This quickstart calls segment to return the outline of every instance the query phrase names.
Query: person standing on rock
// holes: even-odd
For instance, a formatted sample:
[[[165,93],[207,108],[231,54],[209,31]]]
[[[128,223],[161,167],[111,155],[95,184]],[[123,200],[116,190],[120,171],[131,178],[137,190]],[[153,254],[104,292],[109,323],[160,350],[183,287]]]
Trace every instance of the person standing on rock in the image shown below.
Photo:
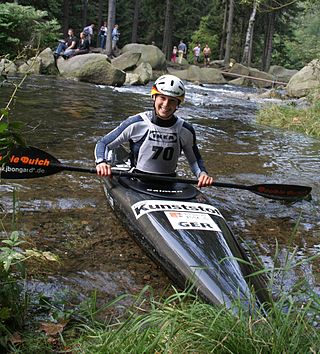
[[[100,45],[101,49],[106,49],[106,45],[107,31],[107,23],[105,20],[100,28],[99,35],[100,41]]]
[[[120,33],[118,29],[118,24],[115,24],[113,29],[112,32],[112,50],[115,52],[117,49],[117,42],[119,41]]]
[[[180,65],[182,62],[182,58],[186,55],[187,51],[187,47],[185,43],[182,41],[184,40],[180,40],[180,42],[178,46],[178,61]]]
[[[184,120],[176,116],[175,113],[179,106],[184,101],[185,93],[185,88],[183,82],[175,76],[171,75],[163,75],[156,80],[151,90],[151,94],[153,101],[153,110],[143,112],[128,118],[112,131],[98,141],[95,148],[95,158],[97,174],[104,177],[112,177],[112,172],[111,165],[107,162],[108,151],[117,147],[126,142],[130,142],[130,148],[131,164],[134,172],[171,176],[175,176],[179,156],[183,152],[187,159],[191,169],[198,179],[198,187],[205,187],[213,184],[213,179],[207,173],[196,142],[196,136],[195,131],[192,125]]]
[[[171,61],[174,63],[176,63],[177,53],[177,48],[178,47],[174,46],[172,52]]]
[[[88,26],[84,27],[83,31],[87,38],[89,42],[90,47],[92,45],[93,31],[93,30],[95,26],[93,23]]]
[[[209,65],[210,63],[211,50],[209,46],[207,45],[209,44],[206,44],[203,50],[204,58],[204,62],[205,66]]]
[[[201,46],[199,42],[194,48],[193,50],[194,56],[194,64],[196,64],[200,63],[200,60]]]

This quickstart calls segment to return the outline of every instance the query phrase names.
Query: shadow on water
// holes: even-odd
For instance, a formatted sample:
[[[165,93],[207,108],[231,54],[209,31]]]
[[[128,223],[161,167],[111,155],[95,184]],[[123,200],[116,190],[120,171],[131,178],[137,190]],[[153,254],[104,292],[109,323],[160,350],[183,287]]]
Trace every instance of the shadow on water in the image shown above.
[[[207,188],[206,193],[222,212],[233,231],[255,250],[267,267],[272,267],[276,241],[285,249],[295,224],[300,217],[300,224],[292,244],[297,247],[297,261],[319,253],[320,222],[319,217],[319,195],[320,177],[316,171],[320,171],[320,141],[299,134],[277,130],[258,125],[255,121],[255,112],[261,103],[255,90],[228,86],[207,86],[201,87],[188,84],[187,102],[178,112],[195,126],[198,136],[198,143],[208,171],[219,181],[247,184],[266,183],[288,183],[309,185],[313,187],[313,198],[311,202],[303,201],[290,205],[262,198],[249,192],[216,188]],[[45,266],[36,272],[47,277],[47,283],[35,281],[29,284],[32,288],[50,292],[54,289],[67,287],[76,291],[81,299],[96,288],[106,298],[111,298],[122,293],[140,291],[145,284],[151,284],[159,294],[171,281],[148,259],[120,225],[108,206],[99,179],[91,175],[72,173],[61,173],[48,177],[34,180],[4,181],[0,184],[1,204],[8,215],[3,218],[8,225],[12,202],[12,189],[17,188],[19,203],[19,224],[31,243],[43,250],[50,250],[61,257],[60,267]],[[24,131],[28,144],[47,151],[64,163],[87,167],[93,167],[93,149],[97,139],[112,129],[128,116],[152,108],[149,92],[151,86],[114,88],[44,77],[30,77],[19,94],[12,112],[14,119],[25,123]],[[320,294],[319,260],[292,271],[286,284],[289,288],[302,274],[314,288]],[[10,86],[1,87],[0,106],[4,105],[11,92]],[[182,157],[180,167],[180,173],[191,177],[186,162]]]

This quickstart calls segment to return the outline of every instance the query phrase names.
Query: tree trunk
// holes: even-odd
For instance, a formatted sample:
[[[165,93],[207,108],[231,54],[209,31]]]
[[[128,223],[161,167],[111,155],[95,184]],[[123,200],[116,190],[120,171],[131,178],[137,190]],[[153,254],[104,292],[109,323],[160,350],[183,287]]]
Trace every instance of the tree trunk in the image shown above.
[[[230,62],[231,42],[232,40],[232,31],[234,12],[234,0],[229,0],[229,4],[228,19],[226,35],[226,42],[225,51],[224,64],[225,66],[229,66]]]
[[[135,0],[134,13],[133,19],[132,34],[131,41],[132,43],[136,43],[138,38],[138,28],[139,18],[140,4],[140,0]]]
[[[96,41],[97,45],[100,45],[100,40],[99,36],[100,28],[102,24],[103,20],[102,18],[103,6],[103,0],[99,0],[98,5],[98,17],[97,15],[98,21],[97,25],[96,38],[97,38]]]
[[[166,0],[165,24],[163,39],[162,50],[165,55],[167,60],[170,60],[171,56],[172,48],[172,1],[170,0]]]
[[[87,20],[88,6],[88,0],[83,0],[83,13],[82,24],[84,28],[87,24]]]
[[[227,0],[224,0],[224,7],[225,5],[224,14],[223,25],[221,37],[219,55],[219,60],[222,60],[224,57],[225,48],[226,32],[227,22],[228,8],[228,4]]]
[[[63,3],[63,33],[66,37],[68,31],[69,25],[69,14],[70,0],[64,0]]]
[[[242,59],[242,64],[246,66],[250,66],[251,62],[252,53],[252,49],[253,35],[255,18],[257,10],[257,2],[258,1],[254,0],[252,12],[249,21],[247,29],[246,37]]]
[[[275,27],[275,16],[276,18],[275,12],[272,12],[268,14],[267,23],[267,28],[265,38],[263,55],[262,62],[262,70],[268,72],[270,68],[272,53],[273,42],[273,38]]]
[[[106,51],[108,56],[110,56],[112,53],[112,31],[114,27],[115,23],[116,7],[116,0],[108,0],[108,27],[106,45]]]

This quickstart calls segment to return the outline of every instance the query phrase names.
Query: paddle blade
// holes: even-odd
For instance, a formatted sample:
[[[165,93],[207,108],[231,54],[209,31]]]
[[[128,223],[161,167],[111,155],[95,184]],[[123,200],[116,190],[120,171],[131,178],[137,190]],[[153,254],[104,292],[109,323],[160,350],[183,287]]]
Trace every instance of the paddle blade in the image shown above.
[[[272,199],[288,201],[295,201],[303,199],[309,197],[312,189],[311,187],[298,185],[276,184],[261,184],[257,185],[254,185],[247,188],[254,193],[261,196]]]
[[[32,147],[26,147],[20,146],[11,150],[9,155],[6,159],[4,164],[0,168],[0,177],[6,179],[25,179],[42,177],[54,174],[61,171],[60,162],[55,158],[49,154],[39,149]],[[6,153],[2,153],[0,156],[1,161],[6,155]]]

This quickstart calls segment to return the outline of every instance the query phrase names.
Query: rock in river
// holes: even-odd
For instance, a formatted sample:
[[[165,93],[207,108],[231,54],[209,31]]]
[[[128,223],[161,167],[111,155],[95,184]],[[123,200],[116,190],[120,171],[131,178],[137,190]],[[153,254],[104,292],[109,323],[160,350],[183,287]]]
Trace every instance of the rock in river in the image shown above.
[[[88,54],[78,55],[66,60],[62,58],[57,59],[57,64],[60,74],[68,78],[75,78],[79,80],[96,84],[108,85],[117,86],[122,86],[125,81],[126,75],[124,71],[118,69],[112,65],[106,55],[100,54],[90,53]]]

